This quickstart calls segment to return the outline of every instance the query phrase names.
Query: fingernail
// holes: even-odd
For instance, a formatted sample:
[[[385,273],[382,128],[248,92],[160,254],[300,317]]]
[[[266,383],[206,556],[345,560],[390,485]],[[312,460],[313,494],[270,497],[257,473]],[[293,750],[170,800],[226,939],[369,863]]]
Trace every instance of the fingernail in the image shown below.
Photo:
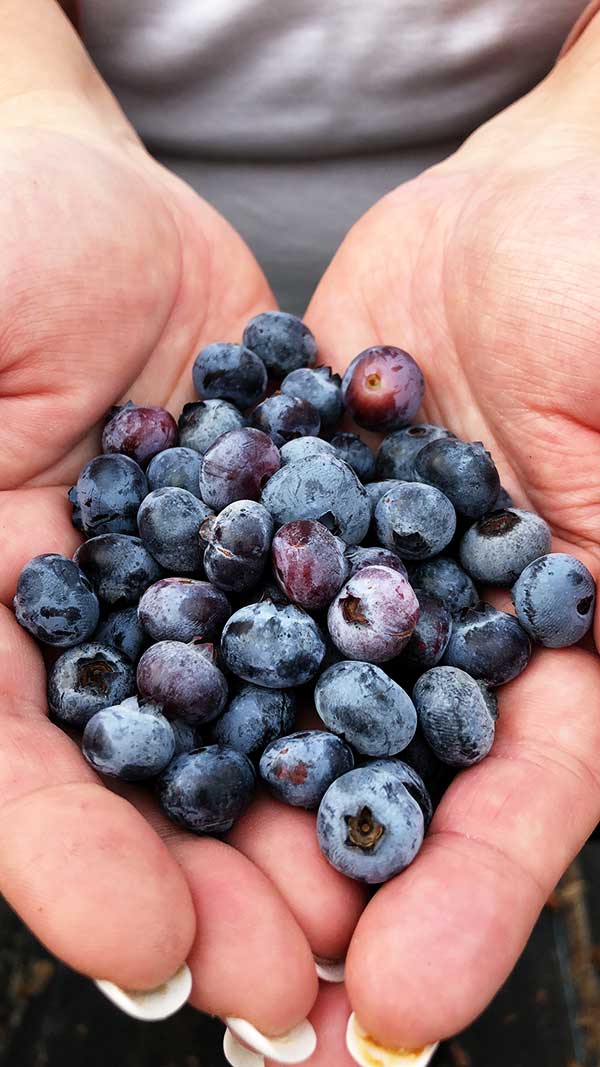
[[[362,1067],[427,1067],[431,1060],[437,1048],[439,1043],[431,1044],[419,1049],[387,1049],[366,1032],[357,1019],[354,1012],[349,1017],[346,1034],[346,1043],[348,1050],[355,1061]]]
[[[237,1040],[258,1054],[284,1064],[293,1064],[300,1063],[312,1055],[316,1047],[317,1042],[315,1030],[307,1019],[304,1020],[285,1034],[277,1037],[267,1037],[246,1020],[235,1017],[226,1017],[225,1022]]]
[[[333,983],[343,983],[345,979],[345,960],[333,960],[315,956],[315,965],[318,978],[326,982]]]
[[[146,991],[139,991],[123,988],[107,980],[95,980],[95,984],[105,996],[125,1013],[135,1019],[146,1021],[156,1021],[165,1019],[174,1014],[186,1003],[190,995],[192,986],[192,975],[185,962],[171,978],[160,986]]]
[[[264,1067],[265,1061],[263,1056],[252,1051],[239,1043],[231,1031],[227,1028],[224,1035],[223,1046],[224,1055],[231,1067]]]

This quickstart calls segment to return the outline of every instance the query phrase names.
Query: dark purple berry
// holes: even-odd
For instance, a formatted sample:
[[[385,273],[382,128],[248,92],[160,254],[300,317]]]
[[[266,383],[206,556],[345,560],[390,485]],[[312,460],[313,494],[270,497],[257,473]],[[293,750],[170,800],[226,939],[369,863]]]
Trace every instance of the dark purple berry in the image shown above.
[[[153,642],[166,640],[188,642],[195,638],[204,641],[216,640],[232,610],[226,596],[209,582],[179,577],[163,578],[146,590],[139,603],[138,610],[139,618],[145,632]]]
[[[479,596],[473,581],[455,560],[444,557],[440,557],[419,563],[410,567],[410,581],[414,588],[418,587],[426,593],[440,600],[453,615],[467,608],[477,605],[479,601]]]
[[[222,435],[206,452],[202,464],[200,483],[202,498],[211,508],[218,512],[236,500],[257,500],[268,481],[280,469],[280,455],[276,446],[268,435],[255,428],[242,428]]]
[[[137,603],[144,590],[161,576],[162,572],[161,568],[139,538],[122,534],[109,533],[96,536],[83,543],[77,550],[74,556],[74,560],[87,576],[94,588],[98,597],[105,605],[115,608]]]
[[[437,665],[444,653],[449,642],[452,625],[452,616],[442,602],[415,587],[415,591],[419,604],[419,617],[414,631],[403,653],[403,660],[422,671],[427,670]]]
[[[206,544],[203,559],[206,576],[218,587],[226,590],[240,592],[257,584],[261,578],[266,565],[273,532],[273,521],[269,512],[258,502],[251,500],[238,500],[229,505],[216,517],[209,518],[202,524],[200,534]]]
[[[307,519],[290,522],[281,527],[274,537],[272,547],[273,569],[279,585],[289,599],[307,610],[314,611],[327,607],[342,585],[347,575],[347,565],[344,552],[345,544],[332,534],[319,521]]]
[[[211,738],[214,742],[227,745],[251,757],[260,756],[269,742],[290,732],[293,728],[296,708],[294,694],[289,691],[263,688],[246,683],[232,699],[224,712],[212,726]]]
[[[110,454],[94,458],[82,469],[77,482],[77,495],[83,528],[88,536],[109,533],[137,534],[137,512],[142,501],[148,492],[148,482],[140,466],[132,458],[118,454]]]
[[[137,605],[119,609],[109,612],[100,622],[93,636],[94,641],[105,644],[117,649],[125,655],[133,662],[137,661],[147,642],[146,635],[139,621]]]
[[[133,407],[122,408],[105,426],[102,437],[102,448],[104,453],[120,453],[128,456],[138,463],[143,464],[157,453],[174,446],[177,442],[177,424],[168,411],[159,407]]]
[[[240,409],[244,410],[256,404],[264,397],[267,387],[267,373],[264,363],[257,355],[244,345],[222,342],[216,342],[207,346],[201,350],[194,363],[192,373],[194,387],[200,399],[222,399],[230,402]]]
[[[19,576],[13,604],[18,622],[40,641],[58,647],[69,647],[79,644],[91,636],[96,628],[100,612],[98,599],[88,579],[76,563],[58,554],[44,554],[33,558],[24,567]]]
[[[342,395],[346,409],[357,423],[365,428],[385,432],[398,429],[410,423],[420,407],[425,387],[423,376],[417,363],[407,352],[392,346],[376,346],[365,350],[355,357],[345,372],[342,382]]]
[[[332,372],[331,368],[327,366],[319,366],[314,368],[301,367],[289,373],[284,379],[281,385],[281,392],[309,401],[318,412],[321,420],[322,431],[329,431],[337,425],[342,412],[341,379],[339,375]]]
[[[424,446],[435,440],[455,437],[452,433],[443,427],[424,423],[409,426],[386,435],[381,443],[376,458],[376,478],[381,479],[393,479],[403,481],[409,481],[414,480],[414,465],[416,457]]]
[[[167,487],[150,492],[141,504],[138,514],[138,526],[141,539],[150,553],[166,571],[176,575],[196,574],[200,571],[202,562],[201,544],[199,534],[201,524],[211,511],[203,502],[186,490],[174,487]]]
[[[343,432],[337,434],[331,439],[331,443],[338,457],[352,468],[362,483],[369,482],[375,477],[375,457],[368,445],[355,434]]]
[[[256,407],[252,415],[252,425],[268,434],[279,448],[291,440],[306,436],[318,436],[320,429],[320,420],[317,410],[307,401],[281,393],[275,393]]]
[[[500,488],[499,475],[492,459],[481,442],[465,442],[451,437],[434,441],[424,447],[417,455],[414,468],[417,480],[435,486],[448,497],[458,512],[473,519],[480,518],[491,510],[498,496]]]
[[[445,665],[456,667],[491,686],[498,686],[512,680],[520,674],[528,664],[531,653],[530,641],[526,632],[514,616],[498,610],[489,604],[481,603],[476,607],[467,609],[454,617],[451,635],[443,659]]]
[[[224,708],[227,697],[227,684],[223,674],[213,661],[213,649],[210,644],[188,643],[166,640],[153,645],[142,655],[137,670],[137,684],[141,695],[162,706],[168,715],[178,717],[192,725],[208,722],[217,717]]]
[[[338,736],[319,730],[298,732],[272,741],[267,746],[260,760],[260,776],[277,799],[290,805],[310,809],[316,809],[329,786],[338,778],[352,769],[354,762],[352,751]]]
[[[371,566],[382,566],[393,569],[408,579],[406,566],[398,554],[393,549],[376,546],[372,547],[359,547],[351,546],[346,549],[346,556],[349,566],[349,577],[354,576],[358,571]]]
[[[176,757],[161,774],[158,783],[158,796],[159,804],[171,820],[197,834],[222,834],[229,830],[251,801],[255,788],[255,774],[251,762],[241,753],[223,745],[210,745]]]
[[[277,311],[266,311],[255,316],[246,326],[243,336],[243,343],[260,357],[270,374],[277,378],[282,378],[298,368],[311,366],[316,362],[317,348],[315,339],[309,328],[297,317],[288,313]]]

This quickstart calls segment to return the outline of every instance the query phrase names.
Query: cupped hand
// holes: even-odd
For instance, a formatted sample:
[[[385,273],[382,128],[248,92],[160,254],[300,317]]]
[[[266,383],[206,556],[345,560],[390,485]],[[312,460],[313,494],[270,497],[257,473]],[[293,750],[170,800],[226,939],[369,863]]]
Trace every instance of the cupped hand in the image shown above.
[[[110,405],[125,399],[167,406],[175,416],[192,394],[190,368],[196,352],[205,342],[239,338],[247,318],[275,303],[264,278],[247,248],[225,221],[186,186],[151,160],[117,112],[83,125],[49,106],[52,122],[38,124],[40,98],[28,116],[29,99],[4,123],[0,108],[0,210],[3,239],[0,275],[0,544],[2,558],[0,628],[1,721],[0,740],[0,890],[38,936],[57,955],[85,974],[139,990],[162,984],[187,959],[193,975],[192,1004],[211,1013],[244,1017],[268,1033],[283,1033],[309,1013],[317,991],[313,951],[329,957],[343,954],[362,904],[362,891],[331,870],[319,853],[310,819],[275,819],[272,804],[264,798],[255,811],[245,850],[174,830],[141,790],[108,791],[85,763],[76,743],[48,720],[42,655],[9,610],[18,572],[28,559],[41,552],[73,553],[79,539],[71,524],[65,491],[89,457],[99,452],[102,417]]]
[[[600,567],[600,396],[599,373],[600,301],[598,297],[600,194],[596,180],[600,143],[584,82],[594,71],[580,66],[578,83],[569,56],[538,89],[477,132],[454,157],[386,196],[354,227],[336,255],[309,307],[307,320],[319,339],[322,360],[341,370],[360,349],[378,343],[399,345],[417,357],[428,381],[423,416],[470,440],[482,440],[495,457],[503,482],[520,505],[537,510],[552,524],[556,548],[579,556],[597,577]],[[375,895],[359,921],[347,958],[347,992],[362,1026],[388,1047],[416,1048],[463,1028],[484,1008],[512,968],[551,889],[600,817],[600,664],[591,647],[537,652],[525,674],[499,691],[500,714],[495,745],[485,762],[459,775],[443,799],[417,861]]]

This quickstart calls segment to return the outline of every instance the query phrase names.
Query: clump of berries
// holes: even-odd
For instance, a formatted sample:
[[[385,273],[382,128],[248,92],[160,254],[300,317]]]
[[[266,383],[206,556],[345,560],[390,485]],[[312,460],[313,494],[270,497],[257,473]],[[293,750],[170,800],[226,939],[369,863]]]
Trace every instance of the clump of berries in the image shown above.
[[[102,454],[88,461],[69,495],[75,525],[84,539],[72,560],[53,553],[33,558],[20,573],[14,605],[18,621],[42,644],[62,651],[48,670],[48,703],[55,722],[80,731],[83,755],[101,775],[153,784],[160,806],[172,820],[198,834],[225,834],[251,801],[259,774],[278,801],[316,811],[320,847],[333,866],[350,877],[377,885],[404,869],[417,856],[434,811],[453,774],[482,760],[492,748],[497,712],[495,688],[517,677],[528,665],[533,642],[557,649],[583,639],[593,620],[596,584],[580,560],[551,551],[551,532],[543,518],[513,505],[482,442],[461,441],[447,428],[415,422],[426,384],[415,360],[399,347],[375,346],[357,355],[342,378],[316,363],[317,345],[308,327],[293,315],[266,311],[247,324],[242,344],[213,343],[199,353],[192,371],[198,401],[186,404],[177,423],[164,408],[129,404],[110,412],[102,436]],[[482,602],[476,584],[512,588],[515,616]],[[376,455],[357,434],[337,431],[344,409],[359,427],[387,432]],[[296,730],[297,695],[314,703],[313,729]],[[280,387],[268,395],[269,375]]]

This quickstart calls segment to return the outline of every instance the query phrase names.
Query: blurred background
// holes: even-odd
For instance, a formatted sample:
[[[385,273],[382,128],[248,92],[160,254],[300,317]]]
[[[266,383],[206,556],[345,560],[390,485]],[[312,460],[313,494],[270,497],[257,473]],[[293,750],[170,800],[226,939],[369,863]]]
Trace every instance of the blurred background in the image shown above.
[[[596,887],[600,884],[600,840],[590,840],[545,907],[527,947],[513,974],[483,1016],[470,1028],[442,1046],[434,1061],[435,1067],[597,1067],[600,1063],[600,901]],[[91,982],[53,960],[4,903],[0,902],[0,1067],[106,1067],[107,1062],[117,1067],[227,1067],[221,1048],[223,1028],[219,1020],[201,1015],[188,1007],[164,1023],[145,1024],[131,1020],[106,1001]],[[460,974],[448,979],[460,982]]]

